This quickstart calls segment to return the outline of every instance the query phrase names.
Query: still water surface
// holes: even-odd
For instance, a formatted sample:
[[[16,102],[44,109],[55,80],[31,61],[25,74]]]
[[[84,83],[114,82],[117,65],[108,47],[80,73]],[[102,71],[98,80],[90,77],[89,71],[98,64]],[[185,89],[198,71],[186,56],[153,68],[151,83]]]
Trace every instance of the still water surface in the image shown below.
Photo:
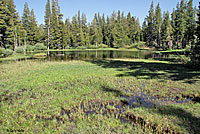
[[[52,61],[56,61],[63,60],[65,61],[70,60],[93,60],[110,59],[115,59],[132,58],[136,58],[145,59],[152,58],[153,56],[152,52],[148,51],[131,51],[107,50],[93,50],[95,51],[89,50],[91,51],[61,51],[49,52],[49,54],[47,58]]]

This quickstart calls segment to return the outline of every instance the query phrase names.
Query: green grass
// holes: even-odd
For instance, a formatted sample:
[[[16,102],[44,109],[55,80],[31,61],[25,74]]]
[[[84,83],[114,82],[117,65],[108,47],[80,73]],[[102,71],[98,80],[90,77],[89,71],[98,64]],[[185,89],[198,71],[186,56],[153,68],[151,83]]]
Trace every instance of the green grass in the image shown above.
[[[172,52],[170,53],[179,52],[185,52],[187,50],[185,49],[176,49],[172,50],[168,50],[158,51],[154,51],[157,53],[169,53]]]
[[[33,55],[33,58],[46,58],[47,56],[47,54],[45,53],[37,53]]]
[[[149,94],[160,99],[167,97],[175,98],[176,97],[180,100],[185,99],[185,96],[193,97],[195,99],[199,99],[200,93],[200,76],[199,78],[200,71],[189,69],[181,65],[168,62],[159,62],[152,60],[119,60],[92,61],[51,62],[34,61],[25,61],[4,63],[0,63],[0,133],[18,133],[22,132],[27,133],[156,133],[167,132],[171,133],[175,132],[188,133],[198,133],[200,124],[200,105],[198,101],[194,101],[187,104],[166,104],[162,106],[155,107],[130,107],[124,103],[127,100],[120,101],[123,99],[119,96],[132,96],[133,92]]]
[[[14,54],[16,55],[12,55],[8,57],[2,58],[0,58],[0,61],[11,61],[25,58],[29,58],[31,57],[23,54]]]
[[[51,52],[56,51],[83,51],[87,50],[88,51],[101,50],[116,50],[117,52],[117,50],[121,51],[119,50],[128,51],[141,51],[139,49],[135,48],[128,49],[124,48],[118,48],[120,49],[112,48],[100,48],[96,49],[51,49],[46,51],[53,51]]]

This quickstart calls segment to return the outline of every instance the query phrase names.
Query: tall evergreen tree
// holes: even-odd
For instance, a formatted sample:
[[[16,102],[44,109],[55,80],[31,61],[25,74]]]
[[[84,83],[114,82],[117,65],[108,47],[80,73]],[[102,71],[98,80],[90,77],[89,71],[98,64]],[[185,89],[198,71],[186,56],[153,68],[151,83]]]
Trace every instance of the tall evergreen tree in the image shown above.
[[[25,38],[27,38],[24,40],[29,41],[30,33],[30,29],[31,31],[30,26],[30,11],[28,5],[28,4],[29,3],[25,2],[23,13],[22,20],[22,25],[26,32]],[[25,43],[26,45],[26,42]]]
[[[103,40],[103,44],[106,44],[106,24],[105,15],[103,13],[102,20],[102,28]]]
[[[97,20],[98,19],[94,18],[92,23],[91,36],[91,40],[92,44],[95,44],[97,48],[98,46],[98,33]]]
[[[161,10],[159,2],[158,4],[155,11],[155,27],[156,33],[155,34],[158,47],[160,47],[161,41],[161,29],[162,23]]]
[[[117,21],[116,17],[117,18],[116,12],[114,11],[111,17],[110,22],[110,30],[111,28],[110,35],[110,47],[117,47],[116,41],[116,37],[115,34],[117,31],[117,26],[116,28]]]
[[[63,33],[63,42],[64,48],[69,47],[70,47],[71,43],[71,32],[70,27],[71,23],[70,25],[70,20],[68,17],[65,22],[64,28],[62,29],[64,30]]]
[[[59,18],[58,9],[59,9],[57,5],[56,6],[56,1],[54,0],[52,0],[52,16],[51,20],[52,18],[51,25],[51,38],[50,45],[51,43],[51,48],[56,48],[57,50],[60,46],[61,42],[60,37],[61,37],[61,33],[59,25]]]
[[[172,44],[171,36],[172,32],[171,21],[169,15],[169,13],[168,10],[166,14],[164,14],[164,17],[162,29],[162,40],[163,44],[162,42],[163,46],[161,46],[165,49],[169,49],[170,48],[171,50]]]
[[[127,20],[128,30],[128,37],[130,40],[130,44],[133,43],[134,43],[134,26],[133,22],[134,24],[130,11],[127,16]]]
[[[116,26],[116,32],[113,34],[115,34],[115,38],[116,46],[118,47],[122,47],[124,45],[123,40],[124,42],[123,38],[124,40],[124,34],[126,33],[124,33],[121,21],[121,13],[122,12],[118,11],[117,21]]]
[[[7,43],[9,44],[9,48],[13,49],[13,47],[15,51],[16,47],[20,46],[21,44],[21,38],[24,38],[20,36],[23,36],[20,34],[22,29],[20,19],[18,14],[15,8],[16,8],[16,7],[13,0],[8,0],[8,4],[7,7],[9,11],[10,14],[8,15],[10,16],[9,19],[9,23],[7,24],[8,26],[6,34],[7,32]]]
[[[107,15],[107,17],[105,25],[104,33],[105,39],[105,44],[109,46],[110,48],[111,46],[111,26],[110,19]]]
[[[45,20],[45,28],[44,26],[45,30],[45,35],[47,46],[48,51],[50,47],[50,33],[51,19],[51,13],[50,0],[47,0],[45,11],[44,22]]]
[[[196,33],[198,40],[198,41],[194,46],[192,49],[192,54],[191,58],[192,62],[194,65],[198,65],[199,68],[200,64],[200,1],[199,3],[199,10],[197,16],[198,16],[197,25]]]
[[[147,30],[148,26],[147,25],[147,21],[145,19],[142,26],[142,41],[147,42],[147,34],[148,34]]]
[[[179,8],[179,4],[178,2],[176,13],[176,20],[175,18],[176,22],[176,32],[175,32],[177,36],[176,39],[177,39],[176,43],[177,41],[177,46],[178,46],[180,42],[181,46],[181,48],[185,48],[186,46],[186,42],[184,41],[186,41],[184,37],[185,37],[186,27],[186,18],[185,5],[185,1],[183,0],[181,0],[180,6]]]
[[[176,32],[176,12],[174,8],[173,11],[171,15],[171,20],[172,18],[171,22],[172,30],[172,42],[173,44],[172,49],[174,49],[176,44],[176,35],[177,37]]]
[[[122,22],[123,32],[124,32],[123,34],[124,38],[123,36],[124,44],[126,45],[130,45],[131,43],[131,41],[129,37],[128,38],[129,33],[129,29],[127,19],[124,14],[124,11],[122,14],[122,19],[121,17],[122,21],[121,24]]]
[[[136,31],[135,36],[135,41],[138,42],[140,41],[141,33],[141,29],[140,25],[139,18],[136,19],[135,28]]]
[[[80,33],[79,29],[78,20],[77,21],[77,16],[78,15],[74,16],[73,15],[71,27],[72,37],[71,35],[72,43],[73,48],[74,47],[78,47],[79,31]]]
[[[102,19],[99,13],[98,14],[98,44],[102,44],[103,42],[103,38],[102,27],[102,23],[103,25]]]
[[[84,37],[84,46],[85,44],[87,49],[90,43],[89,36],[89,31],[88,27],[87,22],[86,14],[82,13],[81,19],[82,25],[82,29]]]
[[[147,26],[148,25],[147,30],[148,34],[147,32],[147,40],[149,44],[149,46],[153,46],[154,45],[155,37],[155,21],[154,8],[153,1],[152,1],[149,12],[149,15],[147,17],[147,24],[148,22]]]
[[[36,19],[34,14],[34,10],[32,8],[31,12],[30,21],[30,27],[29,40],[31,45],[35,45],[38,41],[37,32],[38,29]]]
[[[195,9],[193,7],[193,0],[189,0],[188,4],[187,2],[187,6],[186,10],[187,8],[186,14],[187,18],[186,19],[187,24],[186,25],[186,36],[185,36],[187,44],[191,43],[192,44],[194,43],[195,33],[195,28],[196,24],[195,19]]]
[[[9,1],[5,0],[1,0],[0,3],[0,32],[1,36],[0,39],[1,47],[2,45],[5,49],[6,48],[6,44],[5,39],[6,41],[6,35],[7,37],[6,32],[7,30],[10,17],[9,15],[10,13],[7,7],[8,3],[7,2]]]
[[[40,24],[37,30],[37,36],[38,42],[43,43],[44,41],[45,36],[44,29],[44,25],[42,24]]]

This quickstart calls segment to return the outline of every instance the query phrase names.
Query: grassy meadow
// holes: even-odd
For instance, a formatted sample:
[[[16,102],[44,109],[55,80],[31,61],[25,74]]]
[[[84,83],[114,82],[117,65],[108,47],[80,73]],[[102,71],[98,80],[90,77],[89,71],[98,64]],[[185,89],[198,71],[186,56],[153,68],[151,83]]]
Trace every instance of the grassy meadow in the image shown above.
[[[200,71],[185,67],[181,64],[177,64],[165,61],[123,59],[117,59],[113,60],[83,61],[50,62],[48,61],[32,60],[13,62],[4,62],[0,63],[0,133],[78,133],[82,134],[93,133],[161,133],[196,133],[200,132],[200,79]]]

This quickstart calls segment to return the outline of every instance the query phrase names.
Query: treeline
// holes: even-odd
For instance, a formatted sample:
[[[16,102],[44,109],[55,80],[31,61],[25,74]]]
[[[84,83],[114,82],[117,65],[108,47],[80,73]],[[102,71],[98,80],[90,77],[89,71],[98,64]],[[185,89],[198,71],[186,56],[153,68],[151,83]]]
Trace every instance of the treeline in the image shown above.
[[[181,3],[178,3],[176,9],[174,8],[172,13],[171,14],[167,11],[162,14],[161,9],[159,3],[154,10],[154,8],[153,1],[152,3],[149,12],[149,14],[143,24],[142,28],[144,41],[148,42],[148,46],[153,46],[158,48],[167,49],[176,49],[189,47],[197,41],[197,37],[195,34],[196,26],[197,28],[196,19],[197,9],[193,7],[193,0],[189,0],[189,2],[182,0],[181,1]]]
[[[98,13],[95,14],[92,22],[87,24],[87,19],[85,14],[78,11],[78,14],[72,17],[72,22],[68,17],[63,23],[62,18],[63,15],[60,13],[59,6],[57,1],[52,0],[52,7],[50,10],[50,1],[48,1],[46,5],[45,26],[44,25],[45,33],[45,39],[47,39],[47,44],[49,44],[49,48],[59,49],[71,47],[90,47],[88,46],[93,45],[96,47],[102,46],[115,47],[117,48],[132,44],[132,43],[140,41],[141,31],[139,21],[136,17],[133,17],[129,12],[127,18],[123,12],[118,11],[113,13],[111,17],[107,17],[103,14],[102,16]]]
[[[196,19],[197,9],[193,7],[193,0],[186,1],[182,0],[173,11],[171,14],[167,11],[162,13],[159,3],[154,10],[154,7],[153,1],[150,7],[149,13],[141,27],[138,17],[132,16],[130,12],[126,15],[122,11],[113,12],[111,16],[100,15],[99,13],[95,13],[94,18],[89,24],[85,14],[79,11],[72,19],[68,18],[63,22],[63,15],[60,11],[58,0],[47,0],[44,20],[45,18],[45,23],[38,26],[34,12],[34,9],[30,10],[27,3],[25,3],[24,8],[23,15],[20,20],[19,15],[15,8],[14,0],[0,0],[0,35],[1,47],[8,48],[15,50],[17,47],[24,46],[25,48],[29,45],[33,46],[37,43],[44,43],[48,49],[64,49],[72,47],[75,48],[92,48],[105,47],[118,48],[130,46],[141,41],[146,42],[146,46],[164,49],[181,49],[189,47],[196,43],[198,39],[195,33],[197,26]]]

